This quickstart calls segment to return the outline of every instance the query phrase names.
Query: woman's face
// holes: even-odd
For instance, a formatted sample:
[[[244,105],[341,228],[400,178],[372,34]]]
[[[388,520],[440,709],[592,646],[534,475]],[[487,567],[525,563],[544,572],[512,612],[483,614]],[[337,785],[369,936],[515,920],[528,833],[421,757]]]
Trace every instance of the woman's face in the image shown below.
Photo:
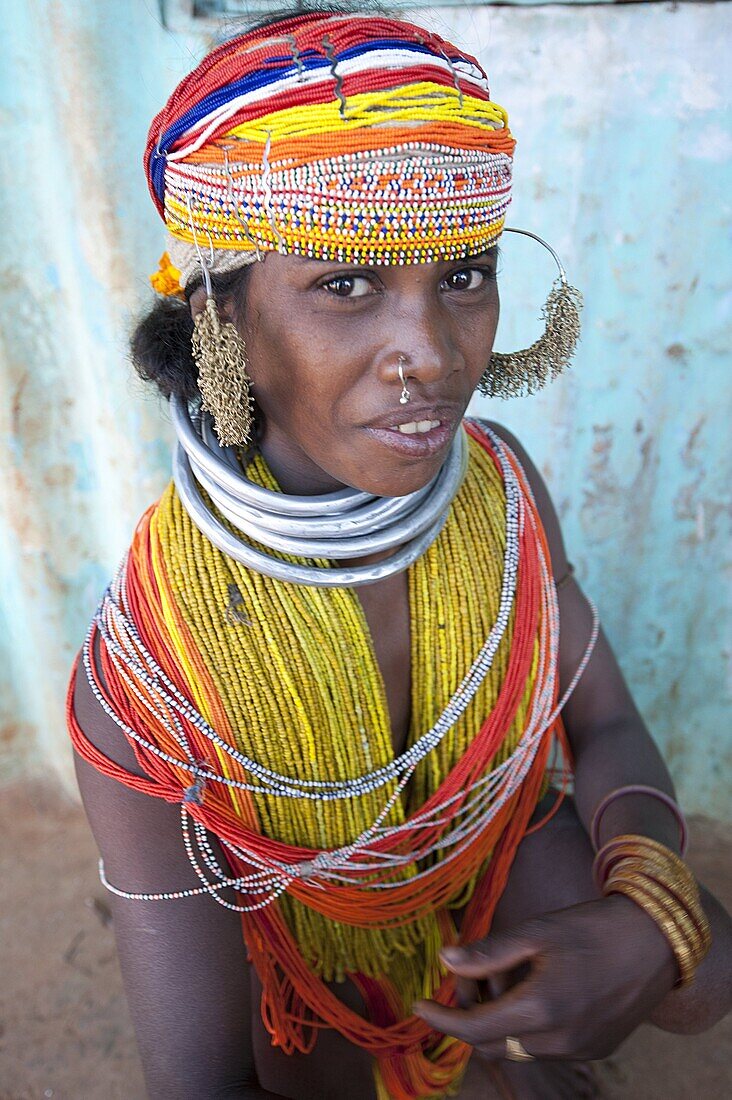
[[[465,261],[395,266],[360,266],[271,253],[251,271],[247,287],[246,316],[238,323],[246,342],[254,395],[266,423],[261,447],[286,491],[325,492],[344,484],[379,495],[394,496],[412,492],[426,484],[438,472],[491,352],[500,310],[495,277],[496,249]],[[410,394],[409,403],[400,404],[401,384],[398,372],[400,355]]]

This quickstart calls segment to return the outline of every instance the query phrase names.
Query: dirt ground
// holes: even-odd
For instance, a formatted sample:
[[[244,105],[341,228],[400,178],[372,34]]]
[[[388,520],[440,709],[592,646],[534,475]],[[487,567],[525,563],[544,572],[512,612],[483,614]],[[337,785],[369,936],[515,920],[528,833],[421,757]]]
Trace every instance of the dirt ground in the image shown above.
[[[105,891],[97,879],[97,853],[81,810],[42,786],[6,789],[0,793],[2,911],[0,925],[0,1100],[145,1100],[145,1091],[121,984]],[[601,1069],[610,1100],[714,1100],[732,1095],[732,1017],[701,1037],[679,1037],[642,1027]],[[698,876],[728,907],[732,906],[732,828],[701,818],[693,820],[690,860]]]

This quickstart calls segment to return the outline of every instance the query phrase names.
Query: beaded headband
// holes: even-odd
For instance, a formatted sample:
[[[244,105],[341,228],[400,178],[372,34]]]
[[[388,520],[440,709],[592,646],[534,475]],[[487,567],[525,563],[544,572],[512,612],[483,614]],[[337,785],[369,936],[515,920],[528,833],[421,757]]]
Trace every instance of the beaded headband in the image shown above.
[[[179,292],[204,256],[209,271],[231,270],[270,251],[359,264],[398,264],[460,259],[489,249],[501,234],[510,197],[513,140],[504,109],[491,101],[487,76],[475,58],[434,34],[412,24],[384,18],[312,14],[289,19],[236,38],[217,48],[180,84],[151,126],[144,160],[152,197],[169,230],[169,251],[152,283],[165,294]]]

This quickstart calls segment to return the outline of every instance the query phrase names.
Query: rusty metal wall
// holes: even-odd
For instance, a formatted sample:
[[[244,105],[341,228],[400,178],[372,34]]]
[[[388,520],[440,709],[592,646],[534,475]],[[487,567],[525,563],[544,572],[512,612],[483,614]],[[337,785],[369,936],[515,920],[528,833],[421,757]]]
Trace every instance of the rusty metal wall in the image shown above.
[[[724,765],[730,758],[728,686],[730,588],[724,565],[729,546],[730,198],[732,194],[729,43],[732,39],[732,4],[674,4],[514,7],[467,5],[433,10],[435,26],[479,53],[492,76],[494,97],[508,107],[517,138],[516,195],[510,221],[542,233],[558,248],[586,299],[584,338],[575,369],[543,395],[483,409],[516,430],[545,473],[562,516],[571,558],[600,612],[642,709],[671,764],[687,809],[731,815]],[[96,601],[129,539],[135,520],[168,479],[170,434],[165,410],[134,381],[124,356],[131,321],[149,299],[146,275],[156,264],[163,237],[139,165],[148,123],[176,81],[206,50],[205,36],[195,26],[164,30],[155,0],[6,1],[0,8],[0,107],[5,141],[0,166],[1,381],[0,588],[0,781],[31,771],[71,775],[62,702],[68,670]],[[550,261],[522,239],[506,238],[502,267],[503,316],[498,345],[503,350],[533,340],[552,272]]]

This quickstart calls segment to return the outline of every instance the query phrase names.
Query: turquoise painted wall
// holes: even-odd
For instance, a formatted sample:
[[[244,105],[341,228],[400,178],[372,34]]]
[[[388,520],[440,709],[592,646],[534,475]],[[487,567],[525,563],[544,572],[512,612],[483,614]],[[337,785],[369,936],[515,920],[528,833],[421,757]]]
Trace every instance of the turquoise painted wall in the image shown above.
[[[592,594],[643,712],[669,759],[686,808],[730,817],[729,617],[729,362],[732,267],[730,260],[732,3],[446,7],[421,16],[480,55],[491,76],[495,98],[507,106],[518,141],[513,222],[550,238],[586,299],[584,338],[574,370],[541,396],[480,409],[503,420],[521,437],[549,480],[581,581]],[[0,778],[51,769],[68,780],[70,758],[62,716],[67,671],[102,588],[128,542],[134,522],[168,479],[170,435],[166,412],[133,378],[124,356],[131,321],[148,300],[147,278],[161,250],[162,231],[146,192],[140,160],[148,123],[180,76],[206,51],[205,31],[161,28],[155,0],[12,0],[0,6],[0,97],[6,152],[0,162],[1,285],[0,526]],[[550,260],[523,239],[505,238],[500,350],[527,344],[538,332],[537,314],[552,277]]]

